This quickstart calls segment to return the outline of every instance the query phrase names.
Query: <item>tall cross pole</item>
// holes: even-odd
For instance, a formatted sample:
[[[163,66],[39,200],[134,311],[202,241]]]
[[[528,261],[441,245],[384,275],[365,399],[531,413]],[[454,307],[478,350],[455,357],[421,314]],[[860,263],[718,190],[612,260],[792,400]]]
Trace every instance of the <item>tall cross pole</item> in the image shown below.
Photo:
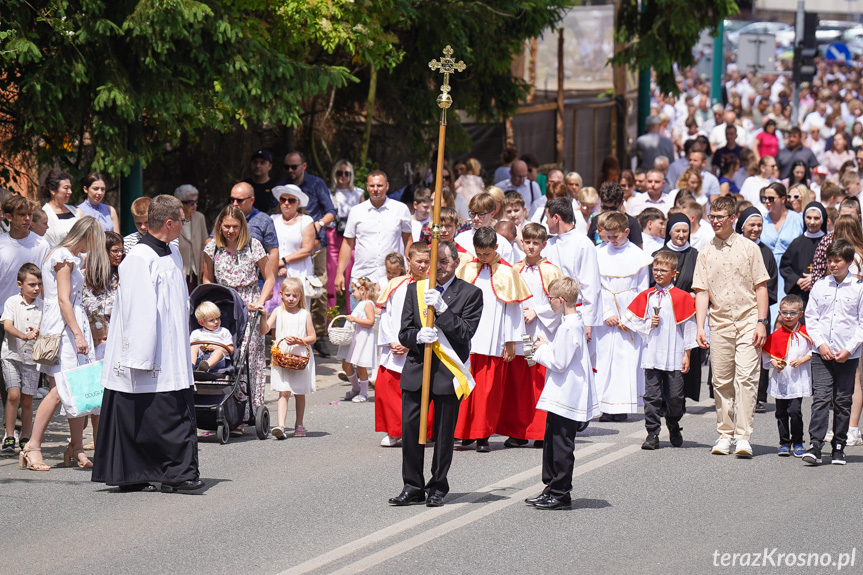
[[[442,175],[444,156],[446,121],[446,111],[452,104],[450,93],[449,76],[454,73],[463,71],[467,66],[461,61],[456,62],[452,57],[453,51],[448,44],[443,51],[444,56],[440,61],[436,60],[429,61],[429,67],[433,70],[439,70],[443,77],[443,82],[440,88],[441,93],[437,98],[437,103],[441,111],[434,195],[433,211],[430,229],[431,236],[429,280],[429,286],[434,287],[436,282],[438,255],[438,246],[440,234],[440,215],[442,200]],[[419,440],[420,444],[426,444],[433,344],[426,344],[424,354]],[[434,312],[433,308],[428,308],[428,327],[434,327]]]

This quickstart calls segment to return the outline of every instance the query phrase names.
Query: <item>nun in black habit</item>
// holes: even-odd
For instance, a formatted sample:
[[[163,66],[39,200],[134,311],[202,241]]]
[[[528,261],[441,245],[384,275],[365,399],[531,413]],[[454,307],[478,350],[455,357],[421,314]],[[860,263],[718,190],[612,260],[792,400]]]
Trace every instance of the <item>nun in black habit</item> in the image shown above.
[[[737,221],[735,231],[758,245],[767,271],[770,276],[767,286],[769,305],[777,303],[778,278],[778,269],[773,251],[759,240],[763,229],[763,217],[760,211],[754,207],[748,207],[740,215]],[[769,380],[769,370],[761,369],[755,413],[762,413],[766,412],[767,392]],[[772,319],[768,311],[768,321],[772,325]]]
[[[674,286],[693,295],[692,284],[698,251],[690,245],[690,222],[687,216],[681,213],[676,213],[669,216],[666,225],[665,245],[652,255],[662,251],[671,251],[678,256],[677,274],[673,282]],[[690,370],[683,376],[684,382],[684,396],[697,402],[700,398],[702,358],[703,350],[699,347],[695,347],[690,352]],[[651,269],[650,280],[651,288],[655,283]]]
[[[821,240],[827,233],[827,217],[826,210],[820,202],[811,202],[805,208],[803,214],[806,228],[804,234],[792,241],[780,260],[779,271],[785,282],[786,293],[800,296],[804,301],[804,309],[807,303],[812,284],[811,276],[815,250]]]

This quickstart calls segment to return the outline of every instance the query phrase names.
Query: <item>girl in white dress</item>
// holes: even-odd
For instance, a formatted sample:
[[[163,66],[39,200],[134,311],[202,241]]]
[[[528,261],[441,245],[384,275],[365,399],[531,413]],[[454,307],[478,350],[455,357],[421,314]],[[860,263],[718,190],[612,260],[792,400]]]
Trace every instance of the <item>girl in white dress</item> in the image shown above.
[[[292,277],[284,278],[281,288],[281,305],[270,314],[265,331],[276,330],[275,341],[279,342],[282,338],[287,338],[281,347],[284,352],[298,355],[309,353],[309,362],[304,370],[292,370],[271,364],[271,390],[279,392],[277,412],[277,426],[272,431],[273,436],[280,440],[286,438],[284,430],[289,399],[293,393],[296,404],[296,414],[294,437],[306,437],[306,429],[303,424],[306,401],[305,395],[316,391],[314,355],[307,350],[303,343],[310,346],[316,342],[316,336],[312,320],[307,308],[301,279]]]
[[[367,278],[352,279],[351,290],[353,297],[359,302],[347,320],[355,324],[355,330],[353,340],[341,359],[343,368],[352,386],[351,390],[346,394],[345,399],[357,403],[367,402],[368,390],[368,380],[369,370],[373,368],[375,362],[376,344],[374,331],[375,315],[376,284]],[[340,357],[344,348],[340,348]]]

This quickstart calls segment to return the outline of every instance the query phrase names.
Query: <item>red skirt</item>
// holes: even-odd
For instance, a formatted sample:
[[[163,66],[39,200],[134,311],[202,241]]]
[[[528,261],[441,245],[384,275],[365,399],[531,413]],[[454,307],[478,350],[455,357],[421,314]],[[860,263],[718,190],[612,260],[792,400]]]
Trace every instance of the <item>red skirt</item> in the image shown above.
[[[500,416],[496,430],[497,434],[518,439],[537,440],[544,440],[546,418],[546,411],[537,410],[536,406],[544,387],[546,371],[544,367],[537,364],[529,367],[523,356],[516,356],[508,366],[504,389],[504,393]]]
[[[374,398],[375,410],[375,432],[385,432],[389,437],[402,437],[402,391],[400,387],[400,373],[380,366],[375,384],[375,394]],[[428,415],[427,436],[430,440],[433,434],[434,414],[434,405],[430,402]]]
[[[474,439],[487,438],[494,434],[498,423],[505,386],[508,364],[504,362],[502,357],[497,357],[475,354],[471,354],[470,358],[472,374],[476,382],[476,386],[468,397],[462,401],[459,411],[459,415],[454,436],[460,439]]]

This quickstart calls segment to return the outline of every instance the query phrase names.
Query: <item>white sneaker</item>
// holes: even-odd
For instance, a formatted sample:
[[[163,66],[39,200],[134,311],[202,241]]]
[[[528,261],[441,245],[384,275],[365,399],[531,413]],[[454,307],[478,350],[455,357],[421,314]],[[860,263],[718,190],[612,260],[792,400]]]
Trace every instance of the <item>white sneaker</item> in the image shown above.
[[[716,442],[713,447],[711,453],[714,454],[727,455],[731,452],[732,442],[730,438],[720,437]]]
[[[737,439],[734,454],[735,455],[741,458],[751,458],[753,455],[752,449],[749,441],[744,439]]]
[[[400,438],[396,437],[392,437],[387,435],[385,435],[381,441],[380,445],[384,447],[397,447],[400,443]]]
[[[859,446],[863,445],[863,437],[859,428],[849,428],[846,446]]]

